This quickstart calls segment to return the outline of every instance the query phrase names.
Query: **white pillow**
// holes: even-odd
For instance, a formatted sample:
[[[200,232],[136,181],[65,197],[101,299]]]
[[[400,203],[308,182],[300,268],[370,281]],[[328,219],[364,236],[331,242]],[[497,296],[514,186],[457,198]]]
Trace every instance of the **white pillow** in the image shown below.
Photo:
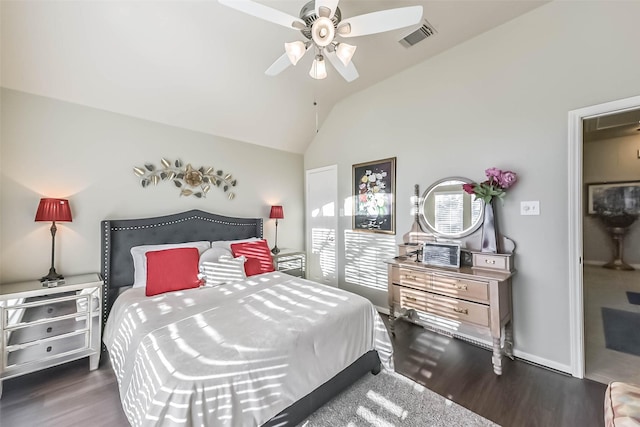
[[[220,256],[227,255],[233,257],[232,251],[229,249],[221,247],[212,247],[203,252],[200,256],[199,265],[200,270],[202,273],[202,264],[205,262],[217,262]]]
[[[145,245],[132,247],[130,251],[133,258],[134,270],[134,281],[133,288],[146,287],[147,270],[146,252],[178,248],[192,247],[197,248],[200,254],[210,248],[210,243],[207,241],[197,241],[195,242],[190,242],[175,244]]]
[[[217,241],[213,241],[211,242],[211,246],[212,248],[217,247],[225,248],[231,251],[231,247],[230,249],[231,244],[246,242],[261,240],[263,240],[261,238],[253,237],[252,238],[236,240]]]
[[[220,256],[216,261],[208,261],[202,262],[200,271],[204,276],[206,282],[206,286],[215,286],[236,281],[240,281],[246,278],[244,267],[245,260],[247,259],[243,256],[235,258],[230,255],[224,255]]]

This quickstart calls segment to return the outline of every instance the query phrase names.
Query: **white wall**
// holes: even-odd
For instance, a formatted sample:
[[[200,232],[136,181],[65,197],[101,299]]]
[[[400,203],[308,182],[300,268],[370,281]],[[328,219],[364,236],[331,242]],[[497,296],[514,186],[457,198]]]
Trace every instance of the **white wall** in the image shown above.
[[[343,101],[335,107],[305,155],[305,170],[331,164],[338,164],[339,195],[343,200],[350,197],[351,166],[356,163],[397,156],[397,243],[411,225],[410,202],[414,184],[421,184],[421,190],[439,178],[456,175],[482,181],[485,168],[494,166],[518,172],[519,181],[508,193],[503,206],[497,212],[500,230],[517,242],[516,259],[517,274],[514,279],[515,347],[520,355],[565,371],[570,371],[568,253],[568,128],[568,111],[582,107],[640,94],[640,56],[635,54],[640,36],[640,2],[552,2],[522,16]],[[340,286],[366,295],[380,306],[386,306],[386,293],[346,282],[344,264],[339,266]],[[519,203],[526,200],[540,200],[541,216],[519,216]],[[348,212],[340,218],[340,235],[351,228]],[[345,260],[345,250],[341,247],[338,259]],[[383,276],[384,263],[375,265]],[[376,235],[385,245],[388,239]]]
[[[57,224],[56,247],[56,271],[66,275],[100,270],[100,221],[104,219],[128,218],[169,214],[194,208],[230,216],[264,217],[264,236],[273,243],[275,221],[268,219],[270,204],[283,204],[285,215],[278,228],[278,247],[302,248],[304,243],[303,222],[303,156],[218,137],[15,91],[3,89],[1,94],[0,201],[0,282],[40,278],[49,271],[51,248],[50,223],[33,222],[39,199],[43,196],[69,198],[74,222]],[[221,190],[213,188],[205,199],[179,196],[179,191],[169,182],[160,183],[157,187],[143,189],[131,168],[150,162],[159,167],[162,156],[169,159],[180,158],[196,167],[211,166],[231,173],[238,181],[235,200],[228,200]]]
[[[640,181],[640,160],[637,154],[640,149],[640,132],[636,135],[585,142],[583,149],[583,174],[585,184],[622,181]],[[597,217],[584,215],[584,261],[601,264],[611,261],[614,253],[614,245],[609,234]],[[636,221],[629,229],[624,241],[623,258],[628,264],[640,265],[640,221]]]

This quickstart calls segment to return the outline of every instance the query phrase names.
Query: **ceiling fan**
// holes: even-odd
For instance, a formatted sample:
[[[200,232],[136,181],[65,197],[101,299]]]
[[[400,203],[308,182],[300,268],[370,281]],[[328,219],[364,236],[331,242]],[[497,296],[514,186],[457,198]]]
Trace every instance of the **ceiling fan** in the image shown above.
[[[275,76],[291,65],[295,65],[309,50],[314,50],[315,56],[309,75],[314,79],[323,79],[327,77],[325,58],[329,61],[342,77],[349,83],[360,76],[351,60],[357,47],[343,42],[337,38],[349,38],[390,31],[419,23],[422,17],[423,10],[422,6],[414,6],[384,10],[361,15],[343,20],[338,4],[339,0],[312,0],[305,4],[301,10],[299,19],[293,16],[251,0],[218,0],[221,4],[264,20],[293,29],[300,30],[306,40],[285,43],[285,53],[266,70],[265,74]]]

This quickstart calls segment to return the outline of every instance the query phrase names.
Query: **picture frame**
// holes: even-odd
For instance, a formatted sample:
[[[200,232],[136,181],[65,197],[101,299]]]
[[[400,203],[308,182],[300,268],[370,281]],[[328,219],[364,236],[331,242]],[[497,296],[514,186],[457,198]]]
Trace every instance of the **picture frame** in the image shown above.
[[[599,213],[606,212],[610,214],[629,214],[636,215],[640,214],[640,181],[621,181],[617,182],[613,182],[591,183],[587,184],[586,210],[588,215],[595,215]]]
[[[356,164],[352,166],[352,187],[353,193],[352,202],[352,230],[357,231],[390,234],[395,234],[395,203],[396,157]]]

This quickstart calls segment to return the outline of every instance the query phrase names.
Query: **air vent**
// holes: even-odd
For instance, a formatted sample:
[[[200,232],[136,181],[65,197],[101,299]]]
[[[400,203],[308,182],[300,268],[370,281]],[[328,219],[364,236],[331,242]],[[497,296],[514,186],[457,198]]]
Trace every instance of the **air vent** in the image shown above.
[[[411,47],[427,38],[436,34],[437,32],[435,29],[428,21],[424,20],[422,26],[407,35],[398,41],[401,44],[407,48]]]

